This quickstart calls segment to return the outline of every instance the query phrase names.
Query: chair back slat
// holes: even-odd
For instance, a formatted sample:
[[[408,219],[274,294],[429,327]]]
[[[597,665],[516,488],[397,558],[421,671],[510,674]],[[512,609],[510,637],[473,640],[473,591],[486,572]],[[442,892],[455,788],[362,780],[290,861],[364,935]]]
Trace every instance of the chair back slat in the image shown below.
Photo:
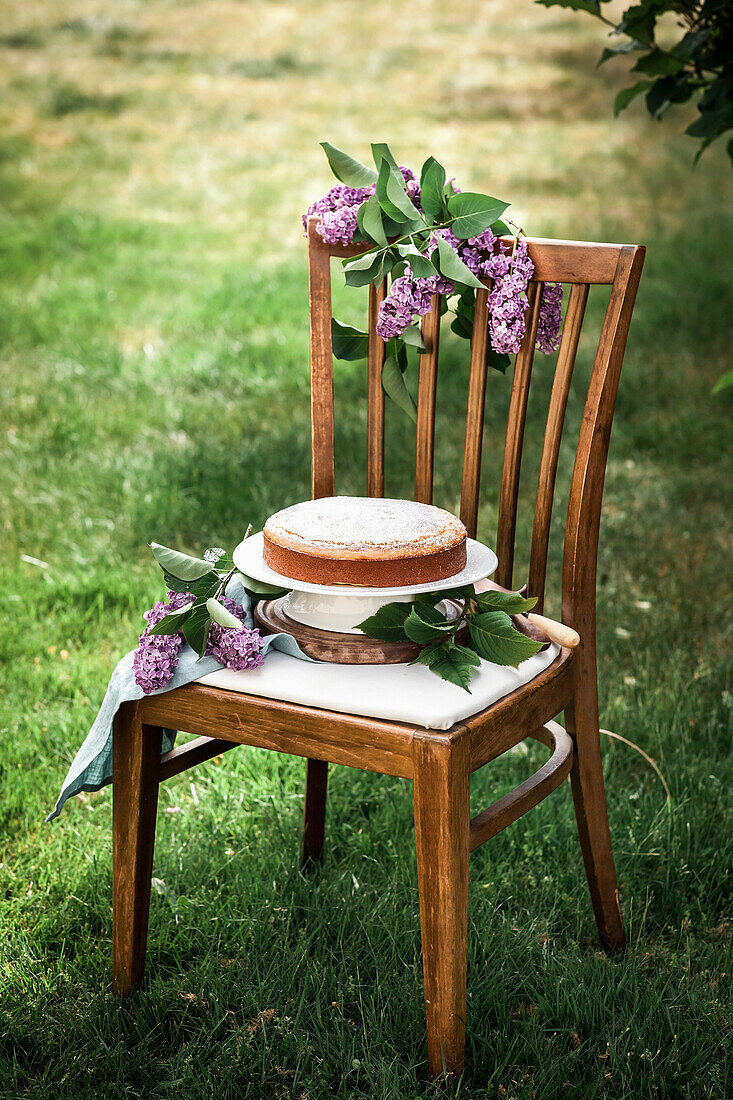
[[[530,593],[544,599],[552,511],[564,423],[590,286],[610,286],[611,290],[588,387],[571,481],[563,551],[562,618],[580,632],[587,661],[594,660],[596,562],[604,476],[619,376],[645,250],[638,246],[525,239],[535,271],[528,292],[529,304],[525,335],[513,372],[499,496],[496,581],[512,588],[520,477],[531,376],[543,283],[570,284],[569,296],[545,425],[531,544],[528,585]],[[312,439],[312,487],[314,497],[334,494],[334,431],[330,259],[358,256],[368,245],[329,245],[316,233],[317,217],[308,221],[310,311]],[[489,337],[486,306],[490,287],[477,290],[471,345],[461,491],[460,515],[471,538],[477,531]],[[420,357],[417,404],[415,499],[432,503],[434,475],[434,444],[440,320],[437,297],[432,311],[423,318],[422,329],[426,350]],[[373,496],[383,495],[385,471],[384,395],[380,384],[385,347],[374,331],[380,302],[386,291],[385,285],[370,288],[367,378],[367,494]]]
[[[496,553],[498,558],[496,582],[505,587],[511,587],[512,580],[518,496],[524,432],[532,368],[539,317],[542,283],[532,282],[528,290],[529,302],[525,333],[516,360],[511,388],[499,503]]]
[[[609,443],[621,368],[645,254],[644,247],[619,246],[617,264],[610,297],[599,340],[583,415],[570,488],[563,559],[562,594],[562,620],[590,639],[595,638],[597,556],[601,508]]]
[[[331,280],[329,251],[316,231],[317,219],[308,219],[308,267],[310,314],[311,425],[312,465],[312,498],[334,495],[334,433],[333,366],[331,323]]]
[[[440,326],[440,298],[437,294],[432,297],[432,310],[422,318],[421,331],[426,350],[420,355],[419,364],[417,407],[415,480],[414,496],[416,501],[432,504],[434,465],[434,437]]]
[[[568,399],[590,284],[573,284],[569,296],[548,410],[537,488],[528,578],[528,594],[537,597],[536,612],[541,612],[543,608],[546,571],[554,493],[560,447]]]
[[[489,290],[485,288],[476,292],[475,313],[471,344],[467,412],[462,478],[460,516],[470,538],[475,538],[477,529],[483,434],[484,411],[487,374],[488,329],[487,307]]]
[[[385,397],[382,385],[382,371],[385,355],[385,344],[376,332],[379,307],[387,293],[386,280],[378,285],[371,284],[369,289],[367,383],[367,451],[366,492],[368,497],[382,497],[384,493],[384,463]]]

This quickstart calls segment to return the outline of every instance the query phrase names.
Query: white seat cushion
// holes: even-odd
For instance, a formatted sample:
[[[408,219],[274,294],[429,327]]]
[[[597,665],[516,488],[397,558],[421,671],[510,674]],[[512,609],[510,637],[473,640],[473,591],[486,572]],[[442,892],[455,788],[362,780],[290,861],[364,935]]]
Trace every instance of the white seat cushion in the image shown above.
[[[535,678],[554,661],[561,650],[554,644],[521,663],[518,668],[496,665],[482,660],[479,668],[475,669],[470,685],[470,694],[461,688],[443,680],[422,665],[349,665],[307,662],[274,650],[270,651],[261,667],[240,672],[222,669],[201,678],[198,682],[216,688],[352,714],[398,721],[432,729],[447,729],[455,723],[483,709]]]

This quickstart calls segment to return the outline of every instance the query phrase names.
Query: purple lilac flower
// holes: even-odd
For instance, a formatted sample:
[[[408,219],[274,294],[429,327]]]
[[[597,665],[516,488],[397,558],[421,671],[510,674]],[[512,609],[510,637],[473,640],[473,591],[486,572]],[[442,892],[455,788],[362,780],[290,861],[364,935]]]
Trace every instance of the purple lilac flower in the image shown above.
[[[512,256],[500,251],[493,256],[488,267],[488,275],[495,281],[488,300],[490,337],[492,347],[496,352],[513,354],[519,351],[525,331],[528,300],[526,290],[535,266],[529,257],[526,243],[519,240]]]
[[[149,632],[168,614],[184,606],[194,598],[189,592],[177,593],[168,591],[168,602],[158,601],[144,615],[147,624],[139,639],[139,644],[133,656],[133,671],[135,680],[145,693],[149,694],[166,686],[172,676],[179,661],[179,652],[183,642],[183,636],[180,632],[172,635],[154,635]]]
[[[307,230],[307,218],[312,215],[320,216],[317,231],[326,242],[346,244],[351,243],[355,229],[358,209],[364,201],[374,193],[374,185],[363,188],[350,188],[343,184],[337,184],[329,190],[326,195],[312,204],[303,216],[303,229]]]
[[[206,654],[215,657],[221,664],[230,669],[237,670],[251,669],[260,666],[264,659],[261,652],[264,643],[259,631],[245,626],[240,629],[223,627],[216,623],[211,623],[206,650]],[[243,608],[228,596],[220,600],[230,613],[244,620],[245,614]]]
[[[536,347],[545,354],[551,354],[559,348],[559,336],[562,323],[561,303],[563,298],[563,289],[562,284],[544,284],[541,298],[536,343]]]
[[[417,315],[422,316],[431,311],[434,278],[429,279],[413,277],[409,264],[407,264],[403,275],[393,281],[389,293],[380,305],[376,329],[378,335],[385,341],[400,335],[407,329]]]

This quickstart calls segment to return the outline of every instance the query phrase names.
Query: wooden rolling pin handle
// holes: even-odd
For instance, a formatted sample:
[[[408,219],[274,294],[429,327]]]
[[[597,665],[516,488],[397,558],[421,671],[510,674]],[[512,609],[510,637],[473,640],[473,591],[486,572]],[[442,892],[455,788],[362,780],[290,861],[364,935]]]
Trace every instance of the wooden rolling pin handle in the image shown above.
[[[526,617],[537,628],[544,631],[550,640],[566,648],[574,648],[580,643],[580,635],[573,628],[541,615],[530,612]]]

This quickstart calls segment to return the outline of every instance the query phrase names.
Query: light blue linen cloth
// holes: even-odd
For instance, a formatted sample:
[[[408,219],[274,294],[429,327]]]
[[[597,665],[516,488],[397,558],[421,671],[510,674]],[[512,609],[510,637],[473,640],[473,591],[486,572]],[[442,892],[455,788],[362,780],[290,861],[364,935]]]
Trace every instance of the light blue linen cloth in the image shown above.
[[[122,658],[113,672],[102,704],[89,733],[72,762],[53,811],[45,820],[50,821],[57,817],[68,798],[83,791],[96,791],[112,781],[112,742],[113,720],[122,702],[141,700],[145,695],[134,679],[132,650]],[[151,694],[161,694],[192,682],[223,667],[213,656],[201,658],[185,643],[181,649],[179,662],[167,686]],[[265,636],[263,655],[273,648],[305,661],[313,661],[301,650],[292,635],[282,633]],[[239,580],[230,581],[226,594],[236,600],[246,613],[246,626],[253,627],[251,603]],[[175,731],[164,731],[162,753],[172,750],[176,735]]]

